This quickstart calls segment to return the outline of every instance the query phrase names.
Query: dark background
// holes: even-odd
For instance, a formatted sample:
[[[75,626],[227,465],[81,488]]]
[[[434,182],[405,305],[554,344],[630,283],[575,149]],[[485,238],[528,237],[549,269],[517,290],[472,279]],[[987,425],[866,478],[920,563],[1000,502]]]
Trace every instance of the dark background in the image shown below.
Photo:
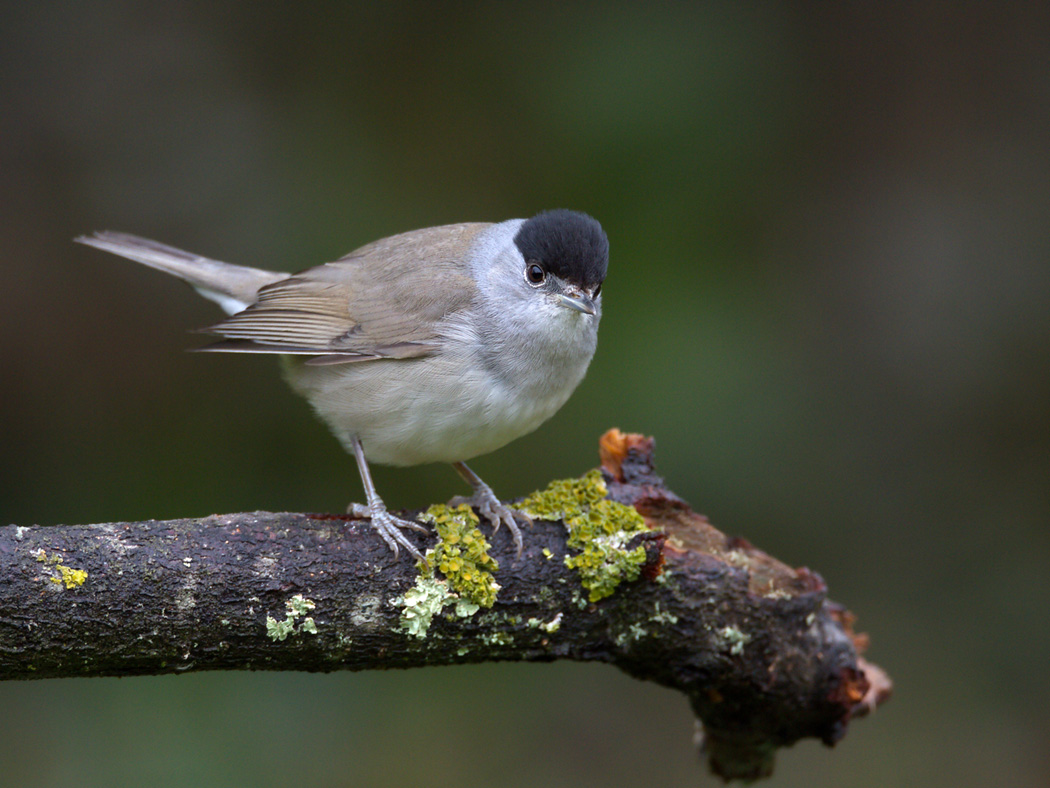
[[[506,498],[595,466],[598,435],[611,426],[654,435],[668,484],[719,525],[791,563],[816,569],[874,639],[870,656],[893,674],[897,696],[831,751],[809,741],[779,755],[776,786],[1048,785],[1050,605],[1050,13],[1046,4],[513,4],[185,3],[175,6],[112,2],[6,4],[0,12],[0,404],[0,520],[26,525],[162,518],[259,509],[337,511],[361,495],[353,462],[281,381],[270,359],[185,354],[219,312],[173,279],[72,243],[73,236],[102,228],[134,232],[218,258],[289,271],[320,263],[384,235],[439,223],[515,218],[556,206],[585,210],[603,221],[613,247],[600,342],[589,376],[554,420],[474,466]],[[217,674],[135,679],[59,680],[0,684],[0,783],[5,786],[706,785],[690,743],[692,719],[683,697],[594,665],[506,665],[404,672],[320,675]],[[392,506],[420,506],[464,491],[448,467],[376,471],[378,486]]]

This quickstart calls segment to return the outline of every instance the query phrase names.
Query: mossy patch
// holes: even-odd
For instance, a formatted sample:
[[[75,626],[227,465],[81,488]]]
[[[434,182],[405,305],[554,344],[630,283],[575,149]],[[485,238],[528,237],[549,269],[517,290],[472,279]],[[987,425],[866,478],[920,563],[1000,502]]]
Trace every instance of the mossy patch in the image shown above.
[[[637,534],[648,530],[643,517],[633,508],[606,499],[607,489],[599,470],[592,470],[581,478],[554,481],[545,490],[527,496],[517,508],[533,518],[564,521],[569,531],[567,545],[580,552],[565,557],[566,566],[577,570],[590,602],[595,602],[612,595],[621,582],[637,580],[645,560],[644,548],[639,546],[629,550],[625,546]]]

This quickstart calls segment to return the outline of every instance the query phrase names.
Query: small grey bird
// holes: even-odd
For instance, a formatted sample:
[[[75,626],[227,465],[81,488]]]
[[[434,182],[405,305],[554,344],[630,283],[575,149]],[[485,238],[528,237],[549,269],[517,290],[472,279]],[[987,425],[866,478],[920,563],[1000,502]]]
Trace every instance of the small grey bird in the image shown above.
[[[419,559],[423,557],[400,529],[426,530],[418,524],[392,515],[375,489],[367,461],[397,466],[449,461],[475,492],[466,500],[497,528],[506,523],[520,556],[523,541],[515,516],[528,518],[504,505],[464,461],[497,449],[538,427],[562,406],[584,376],[595,350],[608,257],[608,240],[598,221],[577,211],[555,210],[496,224],[464,223],[416,230],[376,241],[332,262],[291,275],[215,261],[131,235],[103,232],[75,240],[175,275],[218,304],[231,316],[204,330],[223,339],[200,350],[283,355],[285,379],[306,398],[357,462],[368,505],[350,504],[349,513],[367,518],[396,555],[400,544]]]

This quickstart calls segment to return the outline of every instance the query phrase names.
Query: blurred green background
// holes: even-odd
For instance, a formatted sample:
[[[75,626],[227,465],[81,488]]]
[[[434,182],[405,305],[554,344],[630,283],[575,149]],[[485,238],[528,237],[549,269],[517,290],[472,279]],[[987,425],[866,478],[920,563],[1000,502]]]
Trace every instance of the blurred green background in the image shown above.
[[[788,562],[817,570],[874,641],[869,655],[896,679],[896,697],[831,750],[809,741],[779,755],[775,786],[1050,785],[1050,575],[1050,6],[1033,3],[980,4],[420,3],[132,3],[4,3],[0,25],[0,338],[0,520],[52,524],[176,517],[259,509],[337,511],[362,496],[353,462],[282,382],[269,359],[186,354],[218,311],[171,278],[71,243],[96,228],[134,232],[220,259],[291,271],[326,261],[386,234],[448,222],[506,219],[560,206],[588,211],[602,221],[613,247],[599,348],[587,380],[554,420],[474,466],[504,498],[595,466],[598,435],[611,426],[656,436],[659,468],[673,488],[718,525]],[[385,785],[637,786],[711,784],[691,749],[691,716],[683,697],[595,665],[503,665],[366,674],[224,674],[0,683],[0,786],[316,786]],[[392,506],[417,507],[464,491],[448,467],[376,471],[378,486]]]

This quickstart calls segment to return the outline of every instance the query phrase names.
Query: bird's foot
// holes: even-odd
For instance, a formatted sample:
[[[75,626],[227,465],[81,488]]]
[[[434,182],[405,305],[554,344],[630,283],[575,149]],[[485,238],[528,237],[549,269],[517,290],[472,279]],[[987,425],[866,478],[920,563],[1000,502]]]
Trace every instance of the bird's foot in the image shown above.
[[[394,553],[395,559],[399,554],[399,545],[405,548],[408,552],[426,565],[427,561],[420,551],[406,538],[401,529],[410,529],[426,533],[430,533],[428,529],[415,522],[396,517],[389,512],[381,501],[377,501],[370,506],[352,502],[347,509],[348,514],[363,519],[368,519],[372,528],[376,530],[381,537]]]
[[[531,518],[524,513],[514,509],[501,502],[487,484],[480,482],[475,485],[473,496],[457,496],[450,501],[450,505],[457,506],[465,503],[476,509],[482,518],[488,520],[493,526],[493,535],[499,530],[501,524],[506,524],[513,538],[517,554],[520,559],[523,547],[522,535],[517,522],[518,518],[527,525],[533,524]]]

